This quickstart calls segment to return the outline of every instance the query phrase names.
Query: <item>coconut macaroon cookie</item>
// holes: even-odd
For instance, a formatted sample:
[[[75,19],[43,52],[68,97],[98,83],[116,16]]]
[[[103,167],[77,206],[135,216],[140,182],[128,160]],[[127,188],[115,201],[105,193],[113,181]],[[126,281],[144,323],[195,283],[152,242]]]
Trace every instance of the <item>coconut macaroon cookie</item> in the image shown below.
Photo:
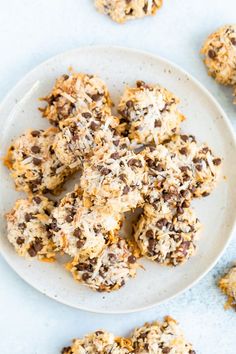
[[[88,114],[92,114],[98,117],[112,113],[110,109],[112,104],[108,90],[105,84],[101,79],[94,75],[90,75],[81,73],[74,73],[69,75],[63,75],[57,79],[52,91],[44,99],[47,103],[47,107],[39,109],[43,112],[43,117],[47,118],[53,125],[58,125],[60,121],[77,116],[79,112],[86,118]]]
[[[197,353],[193,350],[193,346],[185,339],[183,332],[180,328],[178,324],[175,320],[168,316],[164,318],[164,322],[159,322],[147,323],[142,327],[135,330],[131,338],[134,349],[135,354],[195,354]]]
[[[234,265],[228,272],[225,276],[221,278],[218,284],[219,287],[224,294],[227,295],[228,299],[225,305],[226,310],[227,309],[230,307],[236,309],[236,265]]]
[[[124,239],[120,238],[116,241],[108,246],[96,257],[76,257],[72,262],[67,265],[68,271],[69,269],[75,279],[94,290],[102,292],[103,291],[109,292],[120,288],[125,285],[128,279],[135,276],[138,266],[135,255],[133,253],[129,243]]]
[[[118,107],[119,112],[127,123],[127,127],[130,139],[139,144],[147,144],[154,143],[157,145],[179,131],[180,122],[184,120],[184,116],[177,110],[177,105],[179,102],[178,98],[164,88],[158,85],[148,85],[141,81],[137,81],[137,88],[126,88],[120,101]]]
[[[27,258],[36,258],[40,260],[47,260],[49,261],[54,259],[55,251],[55,247],[51,238],[51,234],[49,231],[49,219],[55,203],[40,195],[36,195],[30,198],[17,200],[11,211],[6,214],[7,226],[7,236],[10,242],[14,247],[18,255]]]
[[[191,176],[186,177],[181,170],[181,167],[175,162],[175,154],[171,153],[165,146],[159,145],[145,148],[141,153],[144,157],[146,163],[145,166],[145,181],[143,189],[144,197],[145,202],[152,205],[154,210],[159,203],[159,201],[163,199],[168,206],[177,206],[188,207],[193,194],[189,190],[191,183]]]
[[[58,128],[50,128],[46,130],[30,130],[16,139],[9,148],[5,161],[6,166],[12,171],[11,174],[14,180],[15,184],[17,190],[21,190],[30,193],[45,192],[49,191],[56,192],[61,186],[67,177],[74,171],[64,164],[60,162],[56,155],[53,147],[54,143],[55,137],[58,132]]]
[[[61,354],[96,354],[100,353],[105,354],[127,354],[131,352],[133,348],[132,348],[130,339],[122,338],[117,338],[111,333],[101,330],[95,332],[87,335],[81,339],[75,339],[70,347],[66,347],[62,349]]]
[[[140,217],[136,225],[134,225],[135,232],[134,237],[143,255],[148,258],[162,264],[175,266],[184,262],[195,253],[197,234],[200,228],[200,224],[193,211],[191,208],[179,208],[171,210],[165,203],[164,201],[160,201],[159,204],[155,211],[157,215],[150,214],[148,206],[144,205],[144,212]]]
[[[94,204],[104,212],[114,214],[128,211],[136,207],[143,202],[142,193],[144,174],[145,160],[141,154],[136,154],[128,149],[127,143],[123,144],[118,140],[115,144],[119,146],[111,145],[106,146],[102,149],[98,149],[90,160],[84,163],[84,170],[81,179],[81,187],[84,191],[84,198],[86,202]]]
[[[58,249],[73,257],[79,256],[94,257],[101,253],[106,246],[106,244],[115,238],[116,230],[120,228],[120,222],[121,216],[118,214],[114,215],[108,214],[101,214],[95,207],[92,209],[83,205],[82,192],[77,186],[74,191],[66,194],[57,207],[53,210],[51,220],[50,229],[52,233],[54,242]]]
[[[79,168],[82,164],[84,159],[88,159],[93,153],[93,149],[97,147],[102,147],[103,145],[112,141],[115,133],[115,129],[119,124],[119,119],[112,116],[106,116],[102,121],[88,112],[86,117],[79,114],[74,118],[66,119],[60,123],[60,127],[61,131],[57,134],[55,141],[55,152],[59,160],[63,163],[68,164],[72,168]]]
[[[236,25],[227,25],[220,28],[209,36],[203,46],[201,52],[204,56],[204,61],[208,69],[208,73],[218,82],[221,84],[230,85],[236,84]]]
[[[165,145],[170,152],[176,155],[175,160],[182,172],[184,178],[189,180],[191,186],[190,188],[192,193],[194,197],[208,196],[212,191],[215,186],[220,171],[221,159],[215,156],[212,151],[207,144],[198,144],[194,136],[190,135],[174,135]]]
[[[159,8],[160,8],[162,4],[162,0],[115,0],[117,1],[109,0],[95,0],[95,5],[99,12],[109,15],[115,22],[122,23],[126,22],[128,20],[141,18],[147,16],[154,15]]]

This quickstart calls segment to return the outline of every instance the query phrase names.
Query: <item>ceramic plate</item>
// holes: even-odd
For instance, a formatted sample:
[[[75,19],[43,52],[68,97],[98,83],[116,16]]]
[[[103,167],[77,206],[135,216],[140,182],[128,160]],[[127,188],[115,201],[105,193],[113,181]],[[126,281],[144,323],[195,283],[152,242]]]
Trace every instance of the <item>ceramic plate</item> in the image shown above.
[[[176,295],[190,287],[212,268],[226,246],[230,238],[234,224],[236,212],[236,145],[231,127],[225,114],[214,99],[198,82],[185,72],[171,63],[159,57],[146,53],[122,48],[110,47],[87,47],[68,52],[55,57],[42,64],[29,73],[10,93],[0,107],[1,138],[0,136],[1,157],[12,139],[22,133],[28,128],[42,128],[47,126],[47,122],[43,120],[37,108],[40,104],[38,98],[46,95],[51,89],[55,79],[62,74],[71,66],[78,71],[97,74],[106,81],[115,104],[126,85],[134,85],[136,80],[143,80],[150,83],[160,83],[181,98],[180,107],[187,119],[183,124],[182,130],[195,135],[199,141],[206,142],[212,147],[215,153],[223,158],[223,164],[222,173],[217,187],[210,197],[194,201],[194,207],[204,227],[200,237],[197,255],[184,265],[174,268],[163,267],[146,260],[141,260],[146,270],[139,270],[136,278],[129,281],[125,287],[118,291],[110,294],[94,292],[74,281],[69,273],[59,263],[49,264],[32,261],[27,261],[17,256],[6,238],[6,227],[4,219],[4,214],[22,194],[15,192],[13,183],[6,168],[1,165],[0,170],[0,194],[1,232],[0,243],[1,253],[9,264],[24,280],[43,293],[61,302],[77,308],[96,312],[109,313],[118,313],[142,310],[164,301]]]

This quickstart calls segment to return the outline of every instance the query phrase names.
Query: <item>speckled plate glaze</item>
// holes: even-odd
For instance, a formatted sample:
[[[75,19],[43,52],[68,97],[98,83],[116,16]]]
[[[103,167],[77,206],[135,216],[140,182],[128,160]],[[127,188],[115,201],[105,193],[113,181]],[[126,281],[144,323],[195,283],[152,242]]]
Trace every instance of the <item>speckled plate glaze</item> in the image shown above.
[[[38,128],[47,126],[47,122],[43,120],[37,108],[40,104],[38,98],[44,96],[51,88],[56,77],[66,72],[71,65],[77,71],[99,74],[107,83],[115,103],[126,85],[134,85],[136,80],[143,80],[147,82],[160,83],[181,98],[181,109],[188,119],[184,123],[182,129],[195,135],[200,141],[209,143],[217,155],[223,157],[223,170],[218,186],[209,198],[193,201],[197,213],[204,226],[199,242],[199,247],[196,256],[182,266],[174,268],[163,267],[146,260],[141,260],[146,270],[140,270],[136,278],[130,281],[123,289],[110,294],[94,292],[76,283],[60,263],[49,264],[32,261],[26,261],[15,254],[6,237],[6,227],[4,219],[4,214],[13,204],[16,199],[22,196],[14,190],[13,183],[6,168],[1,163],[0,170],[0,210],[1,214],[0,245],[1,253],[9,264],[24,280],[43,293],[56,300],[77,308],[102,313],[122,313],[142,310],[167,300],[192,286],[213,267],[229,241],[234,225],[236,213],[236,144],[234,136],[226,115],[218,104],[202,85],[184,71],[173,64],[157,56],[138,51],[114,47],[87,47],[64,53],[49,60],[39,66],[29,73],[9,94],[0,107],[1,134],[0,138],[1,156],[3,156],[11,140],[28,128]]]

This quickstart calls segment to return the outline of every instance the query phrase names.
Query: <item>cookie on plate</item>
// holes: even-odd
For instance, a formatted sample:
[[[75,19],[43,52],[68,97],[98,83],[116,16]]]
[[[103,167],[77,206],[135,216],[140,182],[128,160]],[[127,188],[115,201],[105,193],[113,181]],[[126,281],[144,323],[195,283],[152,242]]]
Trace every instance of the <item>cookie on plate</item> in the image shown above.
[[[96,151],[89,161],[84,163],[84,170],[81,179],[81,186],[84,191],[84,197],[87,203],[95,204],[99,208],[105,213],[120,213],[128,211],[136,207],[141,204],[143,200],[142,195],[143,180],[144,176],[145,160],[141,154],[136,154],[132,151],[128,150],[128,145],[118,140],[115,144],[119,146],[109,145]]]
[[[8,239],[15,249],[17,254],[28,259],[35,258],[39,260],[50,261],[54,260],[55,252],[55,246],[52,240],[51,234],[49,230],[49,223],[50,215],[54,207],[54,203],[43,196],[36,195],[27,199],[18,199],[11,211],[6,214],[7,226],[7,235]]]
[[[109,143],[114,139],[118,139],[115,136],[116,131],[115,130],[119,124],[119,120],[116,118],[108,115],[101,120],[91,114],[87,113],[87,118],[79,114],[74,118],[70,118],[65,120],[60,123],[60,131],[56,136],[54,148],[58,158],[62,163],[67,164],[72,168],[79,168],[82,166],[84,159],[89,159],[92,155],[95,148],[101,147],[105,144]]]
[[[191,208],[181,209],[178,208],[171,210],[162,199],[156,206],[155,211],[152,207],[150,212],[150,205],[144,205],[144,212],[140,217],[136,225],[134,225],[135,232],[134,237],[141,251],[142,255],[160,264],[176,266],[187,261],[195,252],[197,235],[200,228],[200,224],[193,211]]]
[[[222,277],[219,281],[218,285],[222,292],[226,295],[227,295],[228,299],[225,305],[226,310],[227,309],[230,307],[236,309],[236,265],[234,265],[228,272],[227,274]]]
[[[158,85],[148,85],[141,81],[137,81],[137,88],[126,88],[121,98],[118,106],[118,110],[122,117],[126,121],[130,139],[138,144],[149,144],[153,143],[157,145],[163,142],[163,141],[179,131],[180,123],[184,120],[184,116],[177,110],[177,105],[179,102],[178,98],[166,89]]]
[[[52,91],[42,99],[47,102],[46,107],[39,109],[42,111],[43,117],[47,118],[51,124],[58,125],[60,121],[77,116],[78,113],[82,114],[85,118],[91,114],[98,117],[111,114],[111,106],[112,104],[108,90],[104,82],[98,76],[79,73],[75,73],[68,75],[63,75],[57,79]]]
[[[126,22],[128,20],[142,18],[146,16],[154,15],[159,8],[160,8],[162,4],[162,0],[115,0],[117,1],[109,0],[95,0],[95,4],[98,11],[102,13],[110,16],[115,22],[122,23]]]
[[[175,320],[168,316],[167,316],[162,323],[159,322],[147,323],[142,327],[136,329],[132,335],[132,342],[134,349],[134,354],[165,354],[169,353],[184,354],[196,354],[192,346],[185,338],[183,332],[180,328],[178,324]]]
[[[70,176],[74,171],[64,164],[60,162],[56,155],[53,147],[54,143],[55,137],[58,132],[58,128],[50,128],[46,130],[30,130],[16,139],[11,145],[5,158],[5,164],[11,171],[11,175],[13,178],[15,183],[16,189],[30,193],[36,193],[40,192],[42,193],[50,191],[56,193],[60,188],[68,176]]]
[[[67,269],[71,272],[74,277],[74,279],[96,291],[103,292],[110,292],[118,289],[125,285],[125,284],[130,278],[135,276],[138,266],[136,258],[132,251],[132,248],[128,242],[123,238],[119,238],[117,241],[109,245],[96,257],[76,257],[72,262],[67,265]]]
[[[83,256],[92,258],[100,254],[109,242],[114,240],[116,231],[120,228],[120,223],[121,215],[117,214],[102,214],[94,208],[85,207],[83,203],[82,191],[77,186],[73,192],[67,193],[65,197],[60,202],[58,206],[53,210],[51,218],[50,229],[52,233],[54,242],[58,249],[73,257],[81,257]]]
[[[96,354],[100,353],[105,354],[127,354],[131,353],[133,349],[131,345],[131,340],[126,338],[118,337],[117,338],[111,333],[101,330],[95,332],[87,335],[81,339],[75,339],[70,347],[64,347],[60,354]]]
[[[182,134],[183,135],[176,135],[172,136],[169,140],[165,142],[165,145],[170,152],[176,156],[175,161],[177,165],[178,165],[182,172],[183,178],[187,179],[190,183],[190,189],[194,197],[208,196],[214,188],[220,171],[221,159],[213,154],[212,150],[210,148],[207,144],[198,144],[194,136]]]
[[[215,80],[221,84],[228,85],[236,85],[236,25],[225,25],[209,36],[203,46],[201,52],[204,56],[204,61],[207,67],[209,75],[211,75]]]

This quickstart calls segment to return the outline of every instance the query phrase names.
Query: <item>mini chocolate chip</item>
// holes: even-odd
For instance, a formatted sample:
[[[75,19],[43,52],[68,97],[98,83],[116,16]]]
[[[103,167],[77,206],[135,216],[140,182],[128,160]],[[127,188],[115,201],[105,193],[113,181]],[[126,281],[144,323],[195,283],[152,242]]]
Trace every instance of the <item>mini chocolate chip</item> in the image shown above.
[[[123,190],[123,195],[127,195],[129,192],[130,188],[126,185]]]
[[[111,158],[115,160],[119,159],[120,156],[118,152],[114,152],[116,153],[112,153],[110,156]]]
[[[42,200],[39,196],[35,196],[33,199],[33,200],[36,204],[40,204]]]
[[[36,154],[40,152],[40,147],[35,145],[31,147],[31,151]]]
[[[204,197],[206,197],[210,195],[210,193],[209,192],[205,192],[201,195]]]
[[[151,229],[146,232],[146,237],[149,238],[153,238],[154,234],[152,230]]]
[[[183,213],[184,215],[184,209],[182,207],[178,207],[177,209],[177,213],[182,215]]]
[[[84,118],[91,118],[92,116],[93,115],[89,112],[85,112],[81,114]]]
[[[33,217],[31,213],[26,213],[24,217],[26,222],[29,222],[32,218],[33,220]]]
[[[80,237],[82,233],[80,229],[78,228],[74,230],[73,235],[78,238]]]
[[[28,252],[31,257],[35,257],[37,255],[37,251],[35,250],[33,244],[28,250]]]
[[[236,45],[236,38],[231,38],[230,40],[233,45]]]
[[[130,255],[128,258],[128,262],[131,264],[134,264],[136,261],[136,257],[134,255]]]
[[[120,174],[119,177],[123,182],[126,182],[126,178],[125,174]]]
[[[84,246],[84,241],[82,240],[78,240],[76,243],[76,247],[80,249],[81,248]]]
[[[117,258],[115,254],[111,253],[109,253],[108,256],[111,262],[112,260],[112,262],[116,261]]]
[[[22,231],[25,230],[26,226],[27,225],[23,222],[24,223],[19,223],[18,226]]]
[[[16,243],[19,245],[22,245],[25,241],[23,238],[19,237],[16,239]]]
[[[213,159],[213,163],[216,167],[217,166],[221,164],[221,159],[220,158],[217,158]]]
[[[161,218],[161,219],[157,221],[156,226],[160,229],[161,229],[165,226],[166,226],[168,222],[166,218]]]
[[[134,159],[132,159],[128,161],[128,166],[142,167],[142,164],[140,160],[136,159],[132,158]]]
[[[145,86],[145,82],[141,80],[139,80],[136,82],[136,86],[139,88],[143,86]],[[129,2],[130,2],[130,1],[129,0]]]
[[[65,347],[61,350],[61,354],[67,354],[71,353],[71,347]]]
[[[35,166],[39,166],[40,165],[42,161],[39,159],[34,157],[33,159],[33,163]]]
[[[96,265],[97,261],[97,259],[95,256],[94,258],[90,259],[90,263],[93,265]]]
[[[38,251],[42,250],[43,246],[42,239],[41,239],[37,237],[36,236],[33,246],[36,252],[40,252]]]
[[[162,125],[162,123],[160,119],[156,120],[155,121],[154,126],[157,127],[161,127]]]
[[[196,351],[194,350],[189,350],[189,354],[196,354]]]
[[[126,103],[126,106],[129,108],[133,107],[133,101],[132,100],[128,100]]]
[[[98,335],[103,335],[105,333],[102,331],[96,331],[95,334]]]
[[[202,169],[202,165],[197,164],[196,166],[195,166],[198,171],[201,171]]]
[[[162,353],[164,354],[168,354],[171,350],[169,347],[165,347],[162,349]]]
[[[104,167],[104,168],[101,169],[100,172],[102,175],[107,175],[112,171],[109,169]]]
[[[67,215],[66,217],[66,221],[69,223],[71,223],[73,220],[73,216],[71,215]]]
[[[40,132],[40,131],[35,130],[31,132],[31,135],[34,137],[39,137],[41,133]]]
[[[82,279],[85,281],[87,281],[90,277],[89,273],[85,272],[87,273],[85,273],[82,275]]]
[[[98,93],[91,96],[91,97],[93,101],[99,101],[103,96],[103,94],[100,94]]]
[[[75,134],[72,136],[72,141],[74,141],[74,142],[78,140],[79,140],[79,135]]]
[[[119,146],[120,140],[114,140],[113,143],[115,146]]]
[[[215,59],[216,56],[216,52],[213,50],[211,49],[208,51],[208,55],[211,59]]]
[[[180,135],[180,138],[185,142],[189,141],[188,140],[188,136],[186,135]]]
[[[187,155],[188,151],[189,150],[185,147],[182,148],[178,151],[183,155]]]
[[[99,128],[99,124],[93,121],[92,121],[90,125],[90,128],[94,131],[95,131]]]

